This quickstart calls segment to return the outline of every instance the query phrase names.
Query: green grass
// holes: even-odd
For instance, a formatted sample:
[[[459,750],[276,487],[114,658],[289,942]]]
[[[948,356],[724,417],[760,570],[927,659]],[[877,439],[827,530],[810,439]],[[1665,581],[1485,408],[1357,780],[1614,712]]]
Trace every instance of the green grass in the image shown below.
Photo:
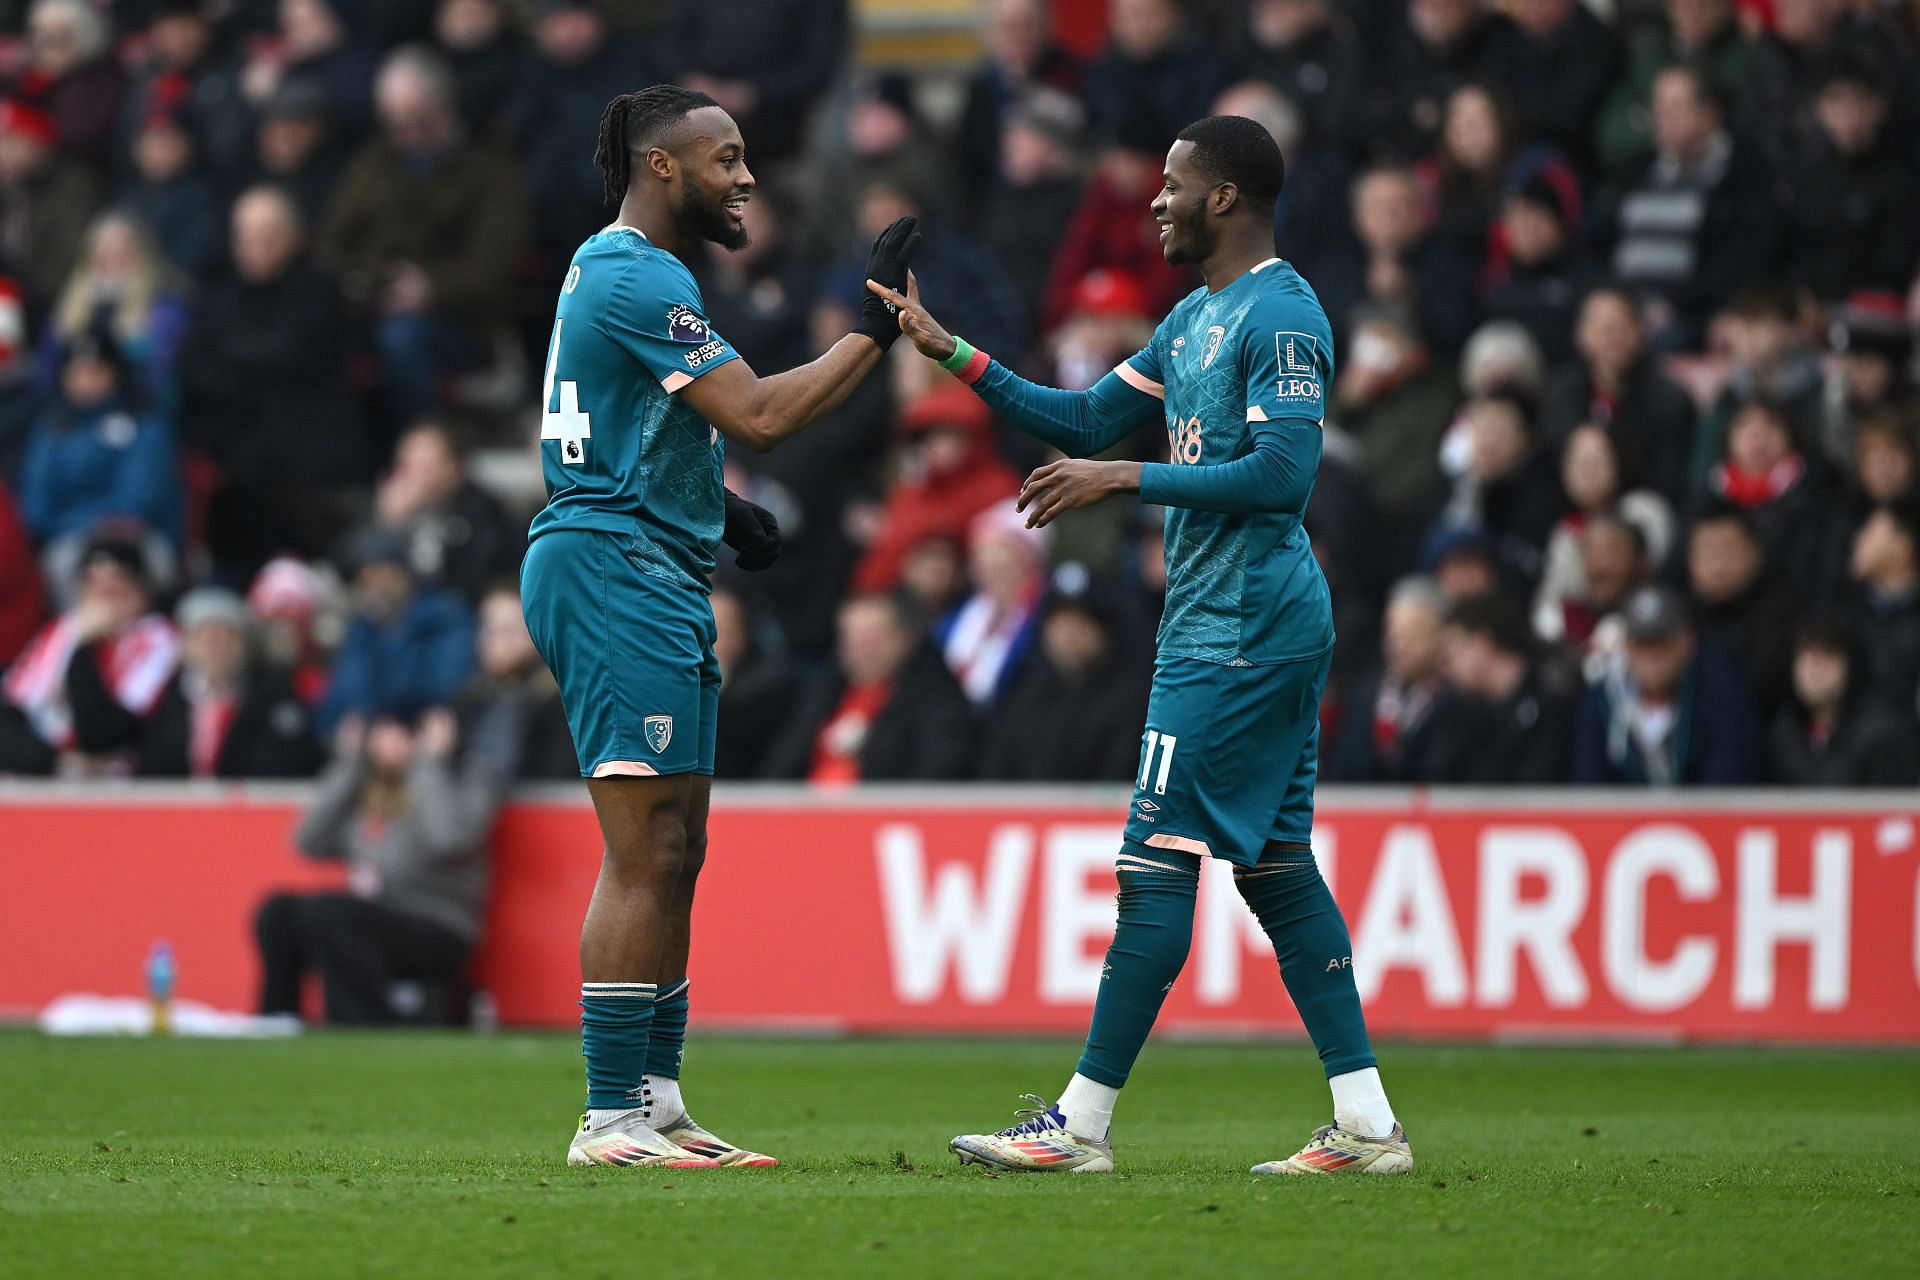
[[[952,1131],[1006,1124],[1019,1091],[1057,1089],[1072,1066],[1071,1045],[1028,1042],[694,1040],[687,1095],[713,1129],[783,1155],[782,1170],[691,1173],[569,1169],[560,1164],[580,1086],[577,1047],[565,1037],[316,1034],[295,1042],[62,1041],[0,1033],[0,1276],[859,1276],[867,1275],[1220,1276],[1330,1268],[1388,1275],[1675,1275],[1725,1277],[1906,1272],[1920,1252],[1920,1062],[1914,1055],[1746,1051],[1607,1051],[1389,1046],[1386,1075],[1421,1162],[1411,1178],[1251,1179],[1245,1166],[1288,1152],[1328,1110],[1305,1047],[1151,1045],[1118,1114],[1118,1175],[999,1177],[957,1167],[943,1147]]]

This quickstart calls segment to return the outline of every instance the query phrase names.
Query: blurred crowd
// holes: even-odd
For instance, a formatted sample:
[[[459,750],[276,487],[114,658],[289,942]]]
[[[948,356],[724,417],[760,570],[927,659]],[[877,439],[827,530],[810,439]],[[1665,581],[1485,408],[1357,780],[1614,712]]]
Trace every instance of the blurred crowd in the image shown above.
[[[907,73],[857,65],[844,0],[33,0],[0,9],[0,774],[329,778],[345,806],[404,815],[406,788],[490,807],[515,779],[578,776],[553,683],[525,636],[514,580],[536,494],[539,373],[564,262],[610,216],[591,157],[599,112],[614,95],[667,78],[706,90],[740,120],[758,180],[748,250],[695,261],[713,324],[763,373],[808,360],[852,324],[868,239],[903,212],[922,217],[921,291],[947,326],[1036,380],[1084,388],[1138,348],[1196,276],[1163,263],[1148,210],[1171,136],[1208,112],[1249,114],[1275,134],[1290,167],[1276,236],[1325,304],[1338,341],[1321,477],[1306,520],[1333,591],[1340,639],[1322,719],[1322,777],[1335,782],[1910,785],[1920,781],[1920,421],[1913,345],[1920,314],[1920,5],[1849,0],[1111,0],[1102,44],[1077,54],[1060,41],[1046,0],[984,0],[978,65]],[[1158,512],[1116,501],[1030,532],[1008,500],[1045,453],[905,346],[830,419],[771,454],[729,459],[729,485],[777,513],[788,542],[781,564],[749,578],[723,559],[714,597],[723,680],[718,772],[723,778],[1125,780],[1133,776],[1164,574]],[[453,893],[435,945],[457,952],[471,913]],[[1163,457],[1157,428],[1117,452]]]

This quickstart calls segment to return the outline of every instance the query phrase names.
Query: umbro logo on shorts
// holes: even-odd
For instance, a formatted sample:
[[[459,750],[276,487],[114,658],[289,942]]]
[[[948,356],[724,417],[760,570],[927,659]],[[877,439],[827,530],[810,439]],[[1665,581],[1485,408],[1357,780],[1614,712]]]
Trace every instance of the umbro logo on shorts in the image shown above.
[[[665,715],[651,715],[643,720],[643,735],[648,746],[658,754],[664,753],[671,740],[673,733],[673,717]]]

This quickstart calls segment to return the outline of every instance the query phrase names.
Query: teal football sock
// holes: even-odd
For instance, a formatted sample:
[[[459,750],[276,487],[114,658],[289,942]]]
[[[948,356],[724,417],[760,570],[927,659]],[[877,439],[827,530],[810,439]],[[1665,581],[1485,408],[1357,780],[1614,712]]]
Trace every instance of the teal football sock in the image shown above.
[[[1375,1066],[1352,970],[1350,937],[1344,920],[1309,850],[1269,844],[1257,866],[1235,870],[1235,885],[1272,943],[1288,991],[1329,1077]]]
[[[654,1013],[655,983],[584,983],[581,988],[582,1042],[588,1081],[588,1108],[591,1113],[636,1108],[641,1102],[642,1078],[647,1068],[649,1038]]]
[[[1089,1034],[1076,1071],[1090,1080],[1115,1088],[1123,1086],[1168,993],[1185,963],[1190,948],[1200,860],[1198,856],[1128,843],[1124,845],[1118,861],[1119,894],[1116,933],[1106,958]]]
[[[667,986],[654,999],[651,1031],[646,1057],[646,1073],[652,1076],[678,1080],[681,1074],[689,1006],[689,980],[683,979],[678,983]]]

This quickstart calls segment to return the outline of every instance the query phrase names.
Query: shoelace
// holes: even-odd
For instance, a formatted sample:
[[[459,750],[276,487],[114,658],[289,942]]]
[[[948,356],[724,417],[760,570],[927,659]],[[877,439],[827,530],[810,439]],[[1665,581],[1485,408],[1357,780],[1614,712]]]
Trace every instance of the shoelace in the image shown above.
[[[1061,1127],[1051,1114],[1052,1105],[1039,1095],[1023,1094],[1022,1100],[1033,1105],[1028,1108],[1016,1109],[1016,1115],[1022,1119],[1016,1124],[998,1131],[996,1136],[1011,1137],[1050,1132]]]

